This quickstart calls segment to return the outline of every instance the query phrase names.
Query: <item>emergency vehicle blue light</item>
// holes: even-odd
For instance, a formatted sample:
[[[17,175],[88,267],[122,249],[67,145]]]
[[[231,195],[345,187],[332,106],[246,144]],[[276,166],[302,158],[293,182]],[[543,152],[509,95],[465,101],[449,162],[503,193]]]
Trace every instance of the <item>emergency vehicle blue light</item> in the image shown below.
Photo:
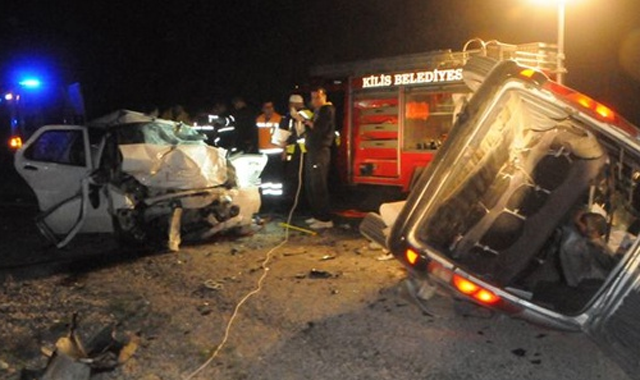
[[[28,88],[37,88],[41,86],[41,83],[39,79],[33,78],[27,78],[19,82],[20,86],[22,86]]]
[[[4,99],[7,101],[11,101],[13,98],[13,94],[11,93],[7,93],[4,95]]]

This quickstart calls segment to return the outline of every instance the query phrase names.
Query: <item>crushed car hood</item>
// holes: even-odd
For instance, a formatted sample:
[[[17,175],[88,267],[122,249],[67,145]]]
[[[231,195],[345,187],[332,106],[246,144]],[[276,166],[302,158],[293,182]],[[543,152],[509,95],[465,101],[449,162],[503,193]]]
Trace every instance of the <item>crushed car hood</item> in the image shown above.
[[[135,144],[120,145],[119,149],[122,155],[122,171],[131,175],[142,184],[151,188],[184,190],[214,187],[222,185],[227,181],[227,163],[225,158],[226,150],[201,144],[172,146],[141,143]]]

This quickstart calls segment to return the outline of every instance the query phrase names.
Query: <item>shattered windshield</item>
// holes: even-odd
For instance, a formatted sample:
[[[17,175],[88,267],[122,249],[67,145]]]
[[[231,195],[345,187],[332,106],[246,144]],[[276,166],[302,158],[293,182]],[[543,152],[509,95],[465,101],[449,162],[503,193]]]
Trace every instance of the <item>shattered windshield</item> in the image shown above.
[[[205,137],[189,126],[181,123],[173,123],[157,121],[146,123],[136,123],[123,125],[116,129],[118,144],[122,145],[131,144],[139,144],[144,143],[158,145],[202,144],[204,144]]]

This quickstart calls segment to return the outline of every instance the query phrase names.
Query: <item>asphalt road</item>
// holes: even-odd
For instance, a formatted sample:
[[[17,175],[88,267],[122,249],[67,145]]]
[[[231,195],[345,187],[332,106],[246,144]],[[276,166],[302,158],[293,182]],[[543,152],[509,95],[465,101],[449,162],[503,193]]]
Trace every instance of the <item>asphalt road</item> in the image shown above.
[[[367,248],[367,242],[358,236],[353,223],[315,237],[294,233],[289,244],[275,254],[264,289],[244,306],[222,353],[195,379],[479,379],[506,380],[519,379],[544,380],[627,379],[626,375],[583,334],[548,330],[438,295],[426,303],[433,316],[426,315],[409,295],[403,282],[406,275],[397,262],[375,260],[381,252]],[[265,253],[282,239],[275,220],[254,236],[238,239],[216,240],[184,247],[180,254],[123,254],[108,236],[83,236],[62,252],[49,247],[31,223],[36,210],[31,201],[5,199],[0,211],[0,321],[0,379],[18,379],[21,368],[37,368],[47,364],[39,349],[51,346],[64,331],[65,321],[73,310],[82,312],[85,327],[92,332],[102,323],[116,323],[140,335],[143,343],[128,363],[113,371],[94,375],[91,379],[177,379],[201,365],[219,341],[234,304],[255,285]],[[202,284],[207,278],[227,279],[220,292],[203,291]],[[309,274],[312,268],[329,272],[330,278],[315,278]]]

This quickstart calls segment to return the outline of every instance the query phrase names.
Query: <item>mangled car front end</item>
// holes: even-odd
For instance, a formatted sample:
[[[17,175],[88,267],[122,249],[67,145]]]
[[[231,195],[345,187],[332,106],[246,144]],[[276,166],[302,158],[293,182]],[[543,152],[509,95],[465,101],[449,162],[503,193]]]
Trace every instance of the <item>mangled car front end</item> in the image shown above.
[[[60,247],[66,245],[78,232],[114,232],[119,240],[128,244],[153,245],[168,243],[171,249],[177,249],[182,237],[189,239],[205,238],[221,231],[248,226],[261,204],[255,181],[264,166],[264,158],[260,156],[236,157],[238,165],[243,165],[240,179],[225,150],[206,145],[202,137],[186,125],[153,118],[130,111],[120,111],[89,123],[88,127],[46,126],[36,133],[16,156],[16,167],[35,192],[42,212],[37,219],[40,230]]]

